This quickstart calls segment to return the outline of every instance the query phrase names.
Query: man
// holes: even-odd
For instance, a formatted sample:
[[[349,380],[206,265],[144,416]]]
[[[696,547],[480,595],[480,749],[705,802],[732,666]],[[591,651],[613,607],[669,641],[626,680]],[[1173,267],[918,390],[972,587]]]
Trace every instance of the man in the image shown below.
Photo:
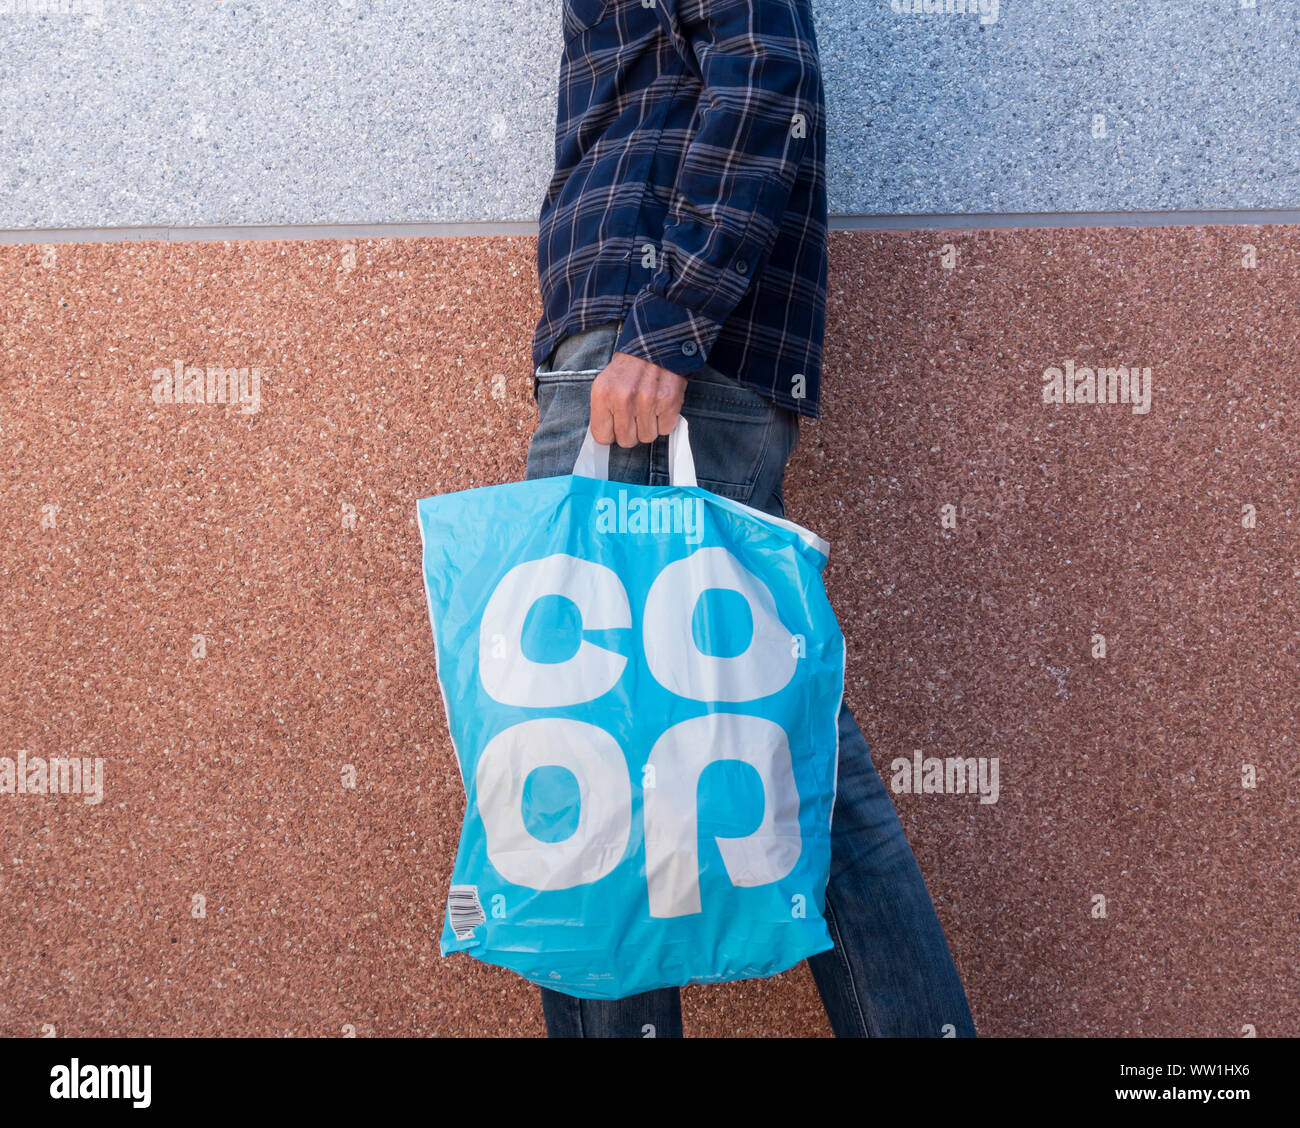
[[[589,423],[596,440],[610,445],[609,478],[652,485],[667,484],[666,439],[680,413],[687,417],[700,486],[783,517],[782,483],[802,415],[818,417],[826,283],[825,107],[810,0],[565,0],[554,170],[541,210],[538,267],[544,310],[534,337],[535,390],[541,418],[528,453],[529,478],[571,473]],[[834,1032],[839,1036],[974,1036],[974,1029],[961,984],[924,882],[858,726],[846,706],[839,716],[840,757],[825,915],[835,947],[808,960]],[[543,988],[542,1003],[550,1036],[682,1036],[680,991],[668,988],[613,1001],[579,999]]]

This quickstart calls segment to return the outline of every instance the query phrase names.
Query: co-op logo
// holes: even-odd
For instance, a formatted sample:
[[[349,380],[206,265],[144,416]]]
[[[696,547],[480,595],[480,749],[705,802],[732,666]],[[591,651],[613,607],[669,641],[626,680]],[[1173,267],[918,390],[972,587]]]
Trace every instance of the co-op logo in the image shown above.
[[[609,874],[623,858],[631,831],[632,787],[626,755],[611,733],[591,723],[554,716],[523,721],[500,732],[482,750],[475,773],[478,812],[484,825],[489,860],[506,881],[537,890],[559,890],[594,882]],[[799,802],[786,731],[763,717],[714,712],[672,725],[656,740],[642,773],[645,861],[651,916],[671,917],[700,912],[697,793],[700,776],[711,763],[731,759],[752,765],[761,779],[765,803],[761,824],[747,837],[716,839],[729,878],[736,886],[762,886],[789,875],[800,855]],[[749,702],[775,694],[789,684],[806,649],[805,637],[789,632],[780,620],[771,591],[724,548],[710,546],[664,567],[649,588],[642,612],[642,639],[647,669],[661,686],[686,699],[713,704]],[[505,706],[551,710],[593,701],[616,687],[629,661],[623,654],[584,639],[570,658],[556,662],[534,662],[523,653],[524,625],[535,602],[548,596],[566,597],[578,608],[583,632],[632,627],[632,612],[625,585],[611,568],[565,554],[557,554],[513,567],[494,589],[483,612],[479,635],[479,674],[486,693]],[[566,768],[578,782],[579,810],[576,830],[562,841],[543,841],[527,830],[523,812],[525,782],[535,769],[552,766]],[[753,627],[747,648],[734,655],[707,654],[695,643],[693,613],[702,594],[716,588],[738,593],[748,605]]]

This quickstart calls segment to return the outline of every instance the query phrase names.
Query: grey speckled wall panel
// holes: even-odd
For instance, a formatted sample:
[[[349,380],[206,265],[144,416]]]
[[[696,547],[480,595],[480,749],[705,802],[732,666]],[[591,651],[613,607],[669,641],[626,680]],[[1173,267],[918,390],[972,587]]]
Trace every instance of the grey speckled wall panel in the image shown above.
[[[103,17],[0,15],[0,227],[49,227],[534,219],[551,167],[560,38],[556,0],[339,2],[219,3],[185,0],[165,5],[104,2]]]
[[[841,214],[940,214],[982,212],[1101,211],[1296,207],[1300,202],[1300,68],[1295,54],[1300,25],[1300,0],[1258,0],[1254,9],[1240,9],[1241,0],[1069,0],[1002,0],[995,23],[971,15],[897,15],[888,3],[870,4],[854,17],[852,3],[822,5],[821,43],[828,84],[832,209]]]
[[[549,174],[560,40],[558,0],[279,3],[0,0],[0,228],[533,220]],[[1190,0],[1003,0],[984,14],[905,14],[885,0],[815,0],[829,101],[831,208],[836,215],[1298,207],[1300,196],[1300,67],[1293,56],[1300,33],[1300,0]]]

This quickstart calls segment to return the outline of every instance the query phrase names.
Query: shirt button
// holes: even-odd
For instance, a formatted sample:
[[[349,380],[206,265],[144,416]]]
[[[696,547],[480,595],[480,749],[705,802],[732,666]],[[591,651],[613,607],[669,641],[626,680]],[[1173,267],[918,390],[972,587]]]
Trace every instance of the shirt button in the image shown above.
[[[738,259],[735,265],[735,268],[738,273],[743,275],[747,273],[749,268],[747,261],[743,259]]]
[[[698,352],[698,347],[695,341],[691,340],[687,340],[682,343],[681,348],[682,353],[687,356],[693,356]]]

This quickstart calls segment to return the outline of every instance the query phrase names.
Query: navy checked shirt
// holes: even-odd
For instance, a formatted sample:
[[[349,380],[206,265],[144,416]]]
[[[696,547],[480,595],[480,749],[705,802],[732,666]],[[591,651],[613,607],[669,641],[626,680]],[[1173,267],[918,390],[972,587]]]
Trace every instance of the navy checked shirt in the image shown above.
[[[562,337],[612,321],[624,321],[615,348],[687,377],[706,362],[772,401],[812,417],[818,416],[826,297],[825,104],[810,0],[564,0],[554,168],[539,218],[538,272],[543,311],[533,338],[534,367],[545,363]]]

